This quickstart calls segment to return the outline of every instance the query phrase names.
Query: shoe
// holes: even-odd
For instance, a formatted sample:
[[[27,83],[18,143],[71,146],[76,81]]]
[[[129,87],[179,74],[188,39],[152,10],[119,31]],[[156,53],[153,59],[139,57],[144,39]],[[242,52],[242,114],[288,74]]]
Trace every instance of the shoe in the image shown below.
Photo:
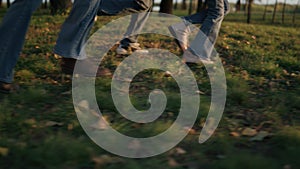
[[[175,24],[168,27],[168,28],[170,32],[173,36],[175,39],[175,41],[180,48],[184,51],[188,48],[188,37],[191,32],[190,28],[184,22],[180,22],[180,23]]]
[[[102,68],[97,65],[95,61],[96,60],[90,59],[78,60],[71,58],[62,58],[60,64],[62,72],[69,75],[73,75],[74,71],[75,64],[77,64],[77,72],[82,75],[87,76],[95,76],[95,70],[97,69],[96,77],[105,76],[111,76],[112,74],[110,70],[106,68]]]
[[[16,85],[10,83],[0,82],[0,93],[8,94],[13,92],[19,90],[19,87],[20,86]]]
[[[130,43],[129,46],[124,46],[120,44],[116,50],[117,54],[122,55],[129,55],[133,53],[134,52],[142,54],[146,54],[150,52],[149,51],[145,49],[143,49],[141,48],[139,43]]]
[[[205,57],[202,57],[195,54],[191,51],[189,50],[185,50],[183,56],[183,62],[186,63],[202,63],[206,65],[212,64],[216,63],[214,61],[209,58]]]

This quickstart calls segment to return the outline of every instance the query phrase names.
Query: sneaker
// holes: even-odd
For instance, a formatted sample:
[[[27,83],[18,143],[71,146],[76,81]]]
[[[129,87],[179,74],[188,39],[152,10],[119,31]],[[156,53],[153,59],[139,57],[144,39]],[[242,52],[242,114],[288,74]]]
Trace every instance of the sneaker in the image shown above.
[[[191,32],[190,28],[184,22],[180,22],[180,23],[175,24],[168,27],[168,28],[170,32],[173,36],[175,39],[175,41],[182,50],[185,51],[188,47],[188,36]]]
[[[139,43],[130,43],[129,46],[124,46],[120,44],[118,48],[116,50],[117,54],[122,55],[129,55],[134,52],[142,54],[146,54],[150,52],[149,51],[145,49],[143,49],[141,48]]]
[[[8,94],[13,92],[19,90],[19,89],[18,85],[15,85],[10,83],[0,82],[0,93]]]
[[[202,63],[206,65],[210,64],[214,64],[214,61],[209,58],[205,57],[202,57],[195,54],[189,50],[185,50],[184,54],[183,55],[183,62],[188,63],[186,62],[193,63]]]
[[[110,70],[106,68],[102,68],[95,64],[96,63],[95,60],[91,59],[77,60],[72,58],[62,58],[60,64],[62,72],[69,75],[73,75],[75,64],[77,63],[78,72],[83,75],[86,76],[94,76],[94,71],[97,69],[96,77],[105,76],[111,76],[112,74]]]

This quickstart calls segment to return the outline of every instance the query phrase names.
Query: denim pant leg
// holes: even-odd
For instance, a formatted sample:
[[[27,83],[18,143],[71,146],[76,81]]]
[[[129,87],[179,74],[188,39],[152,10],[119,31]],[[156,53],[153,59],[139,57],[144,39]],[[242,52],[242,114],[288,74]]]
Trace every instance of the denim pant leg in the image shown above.
[[[128,47],[129,45],[130,47],[130,43],[136,43],[137,41],[138,35],[144,26],[150,13],[148,12],[145,12],[141,13],[134,14],[131,16],[131,20],[129,25],[127,29],[127,31],[124,35],[124,39],[120,42],[122,46]]]
[[[208,7],[207,11],[207,15],[203,21],[202,25],[200,29],[201,30],[197,35],[195,39],[191,44],[190,47],[196,54],[201,56],[204,57],[211,57],[214,47],[214,45],[218,36],[221,25],[222,22],[224,17],[225,5],[224,0],[212,0],[207,2]]]
[[[97,13],[99,5],[102,0],[75,0],[70,14],[63,24],[58,38],[56,44],[54,48],[54,53],[67,58],[81,59],[85,59],[86,57],[84,50],[84,46],[86,42],[89,35],[91,29],[94,23],[94,19]]]
[[[201,11],[191,15],[183,17],[183,19],[189,22],[189,23],[196,24],[202,24],[204,21],[207,15],[207,9],[203,9],[205,10],[201,10]]]
[[[99,12],[100,14],[102,13],[108,15],[115,15],[125,13],[135,13],[147,11],[152,7],[153,1],[154,0],[102,0],[99,8]]]
[[[230,11],[230,2],[229,4],[228,0],[224,0],[224,15],[227,15]]]
[[[11,6],[8,10],[3,19],[0,28],[0,81],[2,82],[11,83],[13,80],[13,70],[17,62],[18,58],[23,46],[25,40],[25,36],[29,26],[31,16],[34,11],[38,8],[42,1],[43,0],[15,0]]]
[[[130,46],[130,43],[134,43],[138,41],[137,40],[138,36],[137,36],[145,24],[149,15],[149,13],[145,13],[151,11],[153,4],[153,0],[112,0],[108,1],[102,1],[99,9],[100,13],[104,13],[108,15],[114,15],[124,13],[139,13],[137,14],[132,15],[130,23],[127,29],[127,31],[124,35],[124,39],[121,41],[121,45],[124,46]],[[144,12],[142,13],[139,12]]]
[[[193,24],[202,24],[207,16],[208,9],[205,9],[201,10],[201,11],[191,15],[183,17],[183,19]],[[230,11],[230,5],[228,1],[229,0],[224,0],[224,15],[227,15]]]

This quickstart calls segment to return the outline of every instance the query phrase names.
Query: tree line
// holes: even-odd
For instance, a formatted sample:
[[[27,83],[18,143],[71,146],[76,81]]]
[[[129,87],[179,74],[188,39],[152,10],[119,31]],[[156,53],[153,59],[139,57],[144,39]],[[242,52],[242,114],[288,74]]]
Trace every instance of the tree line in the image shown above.
[[[51,14],[62,13],[66,12],[67,9],[71,7],[72,3],[71,0],[44,0],[42,7],[43,8],[47,9],[50,8]],[[11,4],[12,1],[10,0],[6,0],[6,7],[9,8]],[[0,0],[0,8],[4,7],[4,1],[2,0]]]
[[[67,9],[71,7],[72,3],[71,0],[44,0],[42,7],[46,9],[50,9],[51,14],[64,13]],[[198,12],[206,8],[207,6],[207,0],[182,0],[181,5],[181,10],[187,10],[188,8],[188,14],[192,13],[194,8],[196,8],[197,13]],[[244,1],[243,5],[241,0],[237,0],[235,7],[236,11],[244,10],[245,11],[245,15],[247,15],[247,23],[251,23],[252,10],[252,6],[254,2],[254,0],[244,0]],[[177,4],[179,4],[178,0],[161,0],[160,5],[159,3],[160,8],[159,12],[171,14],[173,13],[173,9],[177,10],[179,5]],[[274,5],[272,17],[272,23],[274,23],[277,15],[278,9],[278,0],[276,0]],[[287,0],[284,0],[282,9],[281,14],[281,22],[284,23],[285,21],[285,16]],[[298,0],[298,2],[294,9],[293,14],[292,22],[295,23],[296,18],[296,14],[298,10],[298,5],[300,4],[300,0]],[[270,5],[268,0],[267,0],[265,6],[265,7],[262,18],[264,21],[266,18],[267,10]],[[10,0],[6,0],[6,7],[10,7],[12,1]],[[0,0],[0,8],[4,7],[4,1]],[[192,5],[196,4],[196,6]]]
[[[244,0],[242,4],[242,0],[237,0],[235,6],[235,8],[237,12],[243,10],[245,11],[245,14],[247,17],[246,23],[250,23],[252,18],[252,8],[254,1],[255,0]],[[196,10],[198,12],[207,7],[207,0],[189,0],[189,2],[186,1],[188,0],[182,0],[181,5],[181,10],[187,10],[188,8],[188,13],[191,14],[193,9],[193,5],[192,7],[194,1],[197,1]],[[165,13],[171,14],[173,13],[173,9],[178,9],[178,0],[161,0],[160,7],[160,12]],[[272,23],[274,23],[275,22],[278,11],[278,4],[279,4],[278,0],[276,0],[274,5],[272,17]],[[283,4],[282,5],[281,18],[281,22],[284,23],[286,17],[285,17],[287,2],[287,0],[284,0]],[[293,24],[295,23],[297,11],[298,11],[298,7],[300,3],[300,0],[298,0],[298,2],[295,6],[293,13],[293,17],[292,20]],[[266,16],[268,7],[270,6],[269,1],[270,0],[267,0],[265,6],[262,18],[264,20],[266,20]]]

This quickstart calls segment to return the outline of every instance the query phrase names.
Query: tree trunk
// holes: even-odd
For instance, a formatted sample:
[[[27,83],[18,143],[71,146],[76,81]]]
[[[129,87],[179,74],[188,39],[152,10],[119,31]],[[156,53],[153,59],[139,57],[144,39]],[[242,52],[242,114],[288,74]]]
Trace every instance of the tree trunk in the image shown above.
[[[267,19],[266,18],[266,14],[267,12],[268,2],[270,0],[267,0],[266,3],[263,16],[263,20]]]
[[[241,0],[237,0],[236,5],[236,12],[240,11],[241,7]]]
[[[182,10],[186,10],[187,9],[187,5],[186,0],[182,0],[181,10],[182,8]]]
[[[247,0],[245,0],[245,3],[241,6],[243,7],[243,11],[246,11],[247,5]]]
[[[178,8],[178,0],[175,0],[174,9],[175,10],[179,9]]]
[[[205,0],[203,5],[203,9],[205,9],[207,6],[207,0]]]
[[[299,3],[300,5],[300,0],[298,0],[298,4],[297,2],[293,15],[293,19],[292,20],[293,24],[295,24],[296,16],[296,15],[298,8]]]
[[[251,21],[251,14],[252,10],[251,12],[253,0],[248,0],[248,6],[247,19],[247,21],[248,25]]]
[[[189,5],[189,9],[188,14],[191,15],[192,14],[193,6],[193,2],[194,1],[190,0]]]
[[[0,0],[0,8],[4,7],[3,6],[3,2],[4,1]]]
[[[282,16],[282,23],[284,23],[285,12],[286,4],[286,0],[285,0],[283,5]]]
[[[48,0],[45,0],[43,7],[46,9],[48,8]]]
[[[9,8],[11,4],[10,0],[7,0],[7,8]]]
[[[276,0],[274,7],[273,15],[272,19],[272,23],[276,22],[275,21],[277,9],[278,0]]]
[[[163,13],[172,14],[173,12],[173,0],[162,0],[160,4],[160,12]]]
[[[197,12],[200,12],[202,8],[203,4],[203,1],[202,0],[198,0],[197,8]]]
[[[72,3],[71,0],[50,0],[51,10],[51,14],[53,15],[59,13],[65,13],[68,8],[70,8]]]
[[[249,4],[249,0],[245,0],[244,9],[244,15],[246,16],[248,14]]]

